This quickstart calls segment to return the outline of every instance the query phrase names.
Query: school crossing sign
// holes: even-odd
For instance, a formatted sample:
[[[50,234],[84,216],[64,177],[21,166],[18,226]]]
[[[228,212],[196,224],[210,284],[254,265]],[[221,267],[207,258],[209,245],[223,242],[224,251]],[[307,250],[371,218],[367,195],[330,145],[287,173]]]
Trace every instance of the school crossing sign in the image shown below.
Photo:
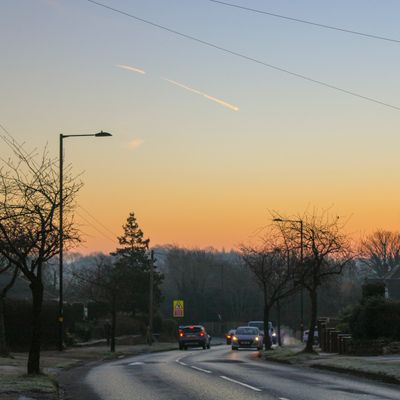
[[[173,317],[184,317],[184,301],[182,300],[173,300]]]

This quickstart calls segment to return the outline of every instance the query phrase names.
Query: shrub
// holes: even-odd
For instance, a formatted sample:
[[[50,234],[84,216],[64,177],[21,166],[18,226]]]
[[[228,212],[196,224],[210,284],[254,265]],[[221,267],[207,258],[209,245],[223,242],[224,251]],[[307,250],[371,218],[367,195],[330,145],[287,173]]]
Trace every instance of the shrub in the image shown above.
[[[385,284],[383,283],[367,283],[362,286],[362,295],[363,301],[367,300],[368,298],[375,297],[385,297]]]
[[[386,338],[394,340],[400,340],[400,302],[396,301],[388,300],[380,296],[365,298],[362,303],[354,307],[348,321],[351,332],[355,339],[368,340],[382,338]]]
[[[165,319],[163,320],[162,329],[162,337],[166,340],[176,339],[178,324],[175,320],[171,319]]]

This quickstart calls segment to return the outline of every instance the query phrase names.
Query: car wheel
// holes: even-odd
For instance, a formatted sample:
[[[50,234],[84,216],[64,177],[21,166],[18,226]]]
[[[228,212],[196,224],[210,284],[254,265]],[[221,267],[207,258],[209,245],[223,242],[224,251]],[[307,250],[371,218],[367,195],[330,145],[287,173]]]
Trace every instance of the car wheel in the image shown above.
[[[183,348],[183,345],[179,344],[179,350],[183,350],[184,346]]]
[[[207,349],[210,349],[210,344],[208,344],[207,347]]]
[[[232,346],[232,350],[238,350],[238,347]]]
[[[202,347],[204,351],[206,348],[206,344],[203,344]]]

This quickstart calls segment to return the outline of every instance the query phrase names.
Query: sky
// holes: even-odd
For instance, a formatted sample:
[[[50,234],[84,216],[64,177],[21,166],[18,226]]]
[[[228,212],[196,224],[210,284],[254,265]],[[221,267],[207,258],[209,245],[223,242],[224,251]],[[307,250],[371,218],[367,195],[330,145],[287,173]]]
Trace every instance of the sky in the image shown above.
[[[186,38],[84,0],[1,0],[0,5],[0,124],[29,149],[47,147],[57,158],[59,134],[87,134],[103,130],[114,134],[111,138],[65,138],[65,162],[71,164],[75,173],[83,172],[84,186],[79,195],[76,219],[80,225],[85,242],[75,250],[85,253],[114,250],[128,214],[133,210],[142,229],[153,245],[174,244],[190,247],[212,247],[229,250],[253,237],[258,228],[271,222],[270,211],[275,210],[288,216],[301,214],[308,210],[328,208],[345,219],[347,233],[357,238],[379,229],[398,230],[400,225],[400,192],[399,129],[400,111],[320,85]],[[203,0],[97,0],[110,7],[271,65],[395,106],[400,107],[399,91],[400,43],[374,39],[272,17]],[[396,0],[225,0],[231,3],[268,12],[400,40],[400,3]]]

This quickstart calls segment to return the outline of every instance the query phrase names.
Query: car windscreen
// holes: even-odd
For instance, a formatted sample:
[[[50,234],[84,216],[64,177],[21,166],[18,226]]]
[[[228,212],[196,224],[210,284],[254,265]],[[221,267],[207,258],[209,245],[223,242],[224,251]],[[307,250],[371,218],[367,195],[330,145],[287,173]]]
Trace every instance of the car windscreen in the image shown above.
[[[258,335],[259,333],[259,332],[258,328],[248,327],[242,327],[244,328],[239,328],[236,330],[236,334],[239,335]]]
[[[249,326],[255,327],[259,329],[260,331],[264,330],[264,323],[262,322],[249,322]]]
[[[181,330],[183,330],[183,332],[188,333],[197,333],[202,331],[202,328],[200,327],[196,327],[196,326],[194,327],[185,327]]]

